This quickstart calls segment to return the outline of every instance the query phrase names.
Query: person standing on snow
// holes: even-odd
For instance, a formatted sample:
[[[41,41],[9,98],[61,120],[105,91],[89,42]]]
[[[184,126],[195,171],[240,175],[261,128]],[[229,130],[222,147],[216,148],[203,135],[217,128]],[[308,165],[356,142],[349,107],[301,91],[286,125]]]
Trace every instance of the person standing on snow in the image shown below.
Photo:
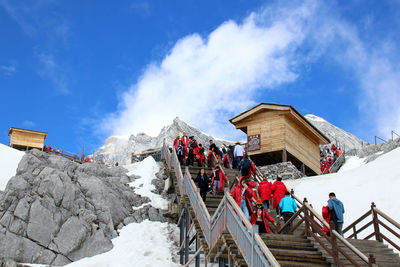
[[[333,222],[336,231],[342,236],[343,236],[342,228],[343,226],[344,219],[343,215],[345,211],[343,203],[338,199],[337,199],[335,194],[336,193],[332,192],[329,194],[328,207],[328,208],[331,213],[330,223],[331,222]]]

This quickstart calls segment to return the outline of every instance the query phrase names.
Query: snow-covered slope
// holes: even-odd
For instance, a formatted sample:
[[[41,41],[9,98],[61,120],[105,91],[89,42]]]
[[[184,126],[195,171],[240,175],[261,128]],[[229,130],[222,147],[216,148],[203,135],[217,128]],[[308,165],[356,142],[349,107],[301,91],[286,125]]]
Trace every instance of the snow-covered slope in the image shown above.
[[[400,148],[397,148],[366,164],[360,164],[355,157],[353,161],[349,161],[343,166],[344,170],[339,173],[304,178],[297,180],[292,180],[285,182],[288,188],[293,188],[296,195],[302,199],[307,196],[308,202],[312,204],[316,211],[320,213],[323,206],[327,205],[328,195],[331,192],[335,192],[338,199],[343,202],[345,208],[344,227],[353,222],[370,209],[371,202],[375,202],[376,206],[382,211],[390,216],[396,221],[400,221],[400,210],[397,202],[398,188],[400,188],[400,165],[398,164],[400,156]],[[355,165],[359,165],[358,167],[350,168],[345,172],[346,164]]]
[[[171,125],[162,128],[158,136],[152,137],[144,133],[140,133],[136,135],[132,135],[129,137],[122,137],[112,136],[107,139],[104,146],[99,149],[96,154],[96,157],[104,157],[105,161],[111,163],[118,162],[121,164],[126,164],[130,163],[131,153],[139,153],[145,150],[162,147],[164,138],[166,139],[167,144],[172,144],[177,135],[181,135],[185,132],[189,136],[194,136],[199,144],[202,144],[206,149],[208,148],[210,139],[215,140],[215,142],[219,147],[223,144],[231,144],[231,142],[218,139],[204,133],[182,121],[177,116]]]
[[[0,145],[0,190],[4,190],[10,178],[16,174],[16,170],[21,159],[25,153],[21,151],[17,150],[5,145],[1,144]]]
[[[311,123],[327,137],[331,140],[332,143],[336,143],[340,146],[345,148],[346,152],[354,149],[358,149],[362,148],[363,141],[352,134],[341,129],[330,123],[324,119],[315,115],[309,114],[304,117]]]

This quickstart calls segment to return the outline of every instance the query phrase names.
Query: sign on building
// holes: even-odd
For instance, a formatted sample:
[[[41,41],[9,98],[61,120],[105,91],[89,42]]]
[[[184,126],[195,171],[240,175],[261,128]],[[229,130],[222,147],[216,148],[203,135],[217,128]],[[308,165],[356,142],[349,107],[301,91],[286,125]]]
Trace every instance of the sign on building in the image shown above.
[[[260,134],[255,134],[257,135],[248,135],[247,138],[248,151],[250,152],[251,151],[260,150],[261,147],[260,142]]]

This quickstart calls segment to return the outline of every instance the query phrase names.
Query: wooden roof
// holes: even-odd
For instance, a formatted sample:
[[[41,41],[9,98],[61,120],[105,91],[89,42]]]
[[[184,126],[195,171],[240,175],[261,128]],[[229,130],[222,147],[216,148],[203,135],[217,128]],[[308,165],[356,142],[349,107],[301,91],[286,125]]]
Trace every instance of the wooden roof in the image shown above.
[[[31,130],[19,128],[14,127],[10,127],[8,134],[9,137],[11,135],[13,131],[20,132],[30,133],[34,133],[46,136],[49,134],[47,132],[43,132]]]
[[[272,103],[261,103],[256,106],[248,110],[241,113],[228,121],[235,125],[237,122],[241,121],[251,115],[259,112],[263,110],[274,110],[289,111],[293,116],[296,120],[302,124],[319,138],[321,144],[326,144],[330,143],[330,139],[327,137],[313,125],[291,105],[280,104]]]

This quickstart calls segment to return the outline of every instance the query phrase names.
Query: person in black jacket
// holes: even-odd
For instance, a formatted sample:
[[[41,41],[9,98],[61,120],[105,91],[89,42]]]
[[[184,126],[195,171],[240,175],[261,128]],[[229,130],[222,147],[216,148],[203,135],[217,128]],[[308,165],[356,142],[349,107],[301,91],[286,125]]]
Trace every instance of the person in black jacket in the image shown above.
[[[200,194],[204,202],[206,201],[206,196],[209,189],[209,182],[210,182],[209,178],[206,173],[205,175],[205,170],[202,168],[194,181],[195,182],[197,183],[200,190]]]

